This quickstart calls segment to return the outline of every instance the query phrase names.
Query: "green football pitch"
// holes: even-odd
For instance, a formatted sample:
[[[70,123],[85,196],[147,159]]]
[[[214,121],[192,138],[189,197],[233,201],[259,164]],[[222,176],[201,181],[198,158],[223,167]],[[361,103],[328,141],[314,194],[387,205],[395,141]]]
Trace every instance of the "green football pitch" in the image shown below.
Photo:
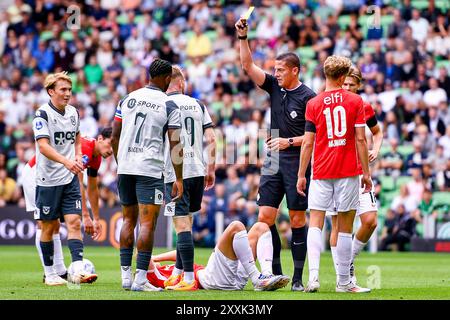
[[[193,292],[171,292],[139,293],[124,291],[121,287],[119,261],[119,251],[113,248],[85,247],[85,256],[93,262],[100,278],[93,284],[83,284],[78,289],[66,287],[46,287],[42,282],[43,272],[34,246],[0,246],[0,299],[19,299],[32,300],[37,299],[54,300],[128,300],[154,299],[177,300],[291,300],[364,299],[382,300],[399,299],[417,299],[421,300],[450,299],[450,255],[433,253],[381,253],[375,254],[363,253],[357,258],[356,271],[360,285],[373,288],[372,293],[354,295],[334,292],[335,276],[330,252],[322,253],[320,274],[321,286],[320,292],[312,294],[290,291],[290,285],[276,292],[254,292],[250,282],[244,291],[212,291],[200,290]],[[283,272],[292,276],[292,263],[290,250],[282,250]],[[206,264],[211,250],[196,248],[196,263]],[[70,254],[65,247],[66,265],[70,259]],[[155,248],[155,253],[162,253],[165,249]],[[303,277],[307,279],[307,269]]]

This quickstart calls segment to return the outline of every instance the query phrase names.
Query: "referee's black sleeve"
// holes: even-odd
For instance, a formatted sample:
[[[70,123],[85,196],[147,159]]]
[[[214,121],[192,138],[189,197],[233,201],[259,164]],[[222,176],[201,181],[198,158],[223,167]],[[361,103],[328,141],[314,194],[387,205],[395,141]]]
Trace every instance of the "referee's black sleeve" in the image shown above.
[[[316,128],[314,123],[308,120],[306,120],[305,127],[305,132],[311,132],[316,133]]]

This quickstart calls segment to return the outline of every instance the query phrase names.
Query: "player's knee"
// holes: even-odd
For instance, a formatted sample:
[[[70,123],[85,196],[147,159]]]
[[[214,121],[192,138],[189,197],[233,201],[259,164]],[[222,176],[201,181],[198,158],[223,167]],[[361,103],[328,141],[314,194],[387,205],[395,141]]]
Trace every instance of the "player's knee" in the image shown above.
[[[239,231],[245,230],[245,226],[242,222],[238,221],[234,221],[230,223],[229,227],[231,231],[236,232],[241,232]]]
[[[305,214],[297,212],[298,213],[292,214],[290,214],[291,226],[293,228],[300,228],[304,226],[305,226],[306,222]]]
[[[79,232],[81,229],[81,219],[73,219],[67,225],[70,232]],[[59,226],[58,224],[58,228],[59,230]]]
[[[252,230],[254,227],[255,231],[256,231],[261,234],[266,232],[270,230],[268,224],[267,224],[263,222],[257,222],[252,226]]]
[[[266,224],[269,226],[273,225],[275,222],[275,217],[273,214],[260,212],[258,216],[258,222],[261,222]]]
[[[377,220],[376,216],[373,216],[366,220],[364,223],[367,229],[370,229],[372,231],[376,229],[377,227]]]

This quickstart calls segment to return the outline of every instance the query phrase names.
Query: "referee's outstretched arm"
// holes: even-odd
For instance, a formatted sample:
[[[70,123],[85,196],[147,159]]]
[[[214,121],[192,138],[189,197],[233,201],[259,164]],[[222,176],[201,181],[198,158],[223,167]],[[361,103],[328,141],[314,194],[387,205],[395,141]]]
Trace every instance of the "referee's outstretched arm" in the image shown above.
[[[254,64],[251,54],[251,52],[247,38],[248,27],[247,23],[245,19],[240,18],[235,25],[240,43],[240,58],[242,66],[244,70],[255,83],[257,86],[262,86],[265,80],[265,72],[260,68]]]

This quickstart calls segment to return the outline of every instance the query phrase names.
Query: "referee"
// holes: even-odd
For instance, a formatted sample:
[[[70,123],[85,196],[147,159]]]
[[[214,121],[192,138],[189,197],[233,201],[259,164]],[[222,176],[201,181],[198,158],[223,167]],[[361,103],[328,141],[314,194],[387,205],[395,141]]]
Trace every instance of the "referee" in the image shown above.
[[[246,20],[241,18],[237,21],[235,25],[240,43],[240,59],[244,70],[257,85],[269,93],[271,104],[271,116],[270,135],[267,141],[268,153],[262,171],[258,196],[259,214],[258,221],[266,223],[270,226],[273,246],[273,255],[272,270],[274,274],[282,274],[280,257],[281,243],[275,223],[279,206],[285,194],[286,196],[292,231],[291,248],[294,265],[294,273],[292,281],[292,291],[304,291],[302,276],[307,247],[306,241],[307,237],[305,213],[308,206],[306,197],[300,196],[296,190],[296,171],[299,166],[299,156],[305,128],[305,113],[307,101],[316,96],[312,90],[299,81],[300,60],[295,53],[285,53],[278,56],[275,62],[275,76],[269,75],[253,63],[247,36],[248,27]],[[306,175],[309,180],[309,169]]]

